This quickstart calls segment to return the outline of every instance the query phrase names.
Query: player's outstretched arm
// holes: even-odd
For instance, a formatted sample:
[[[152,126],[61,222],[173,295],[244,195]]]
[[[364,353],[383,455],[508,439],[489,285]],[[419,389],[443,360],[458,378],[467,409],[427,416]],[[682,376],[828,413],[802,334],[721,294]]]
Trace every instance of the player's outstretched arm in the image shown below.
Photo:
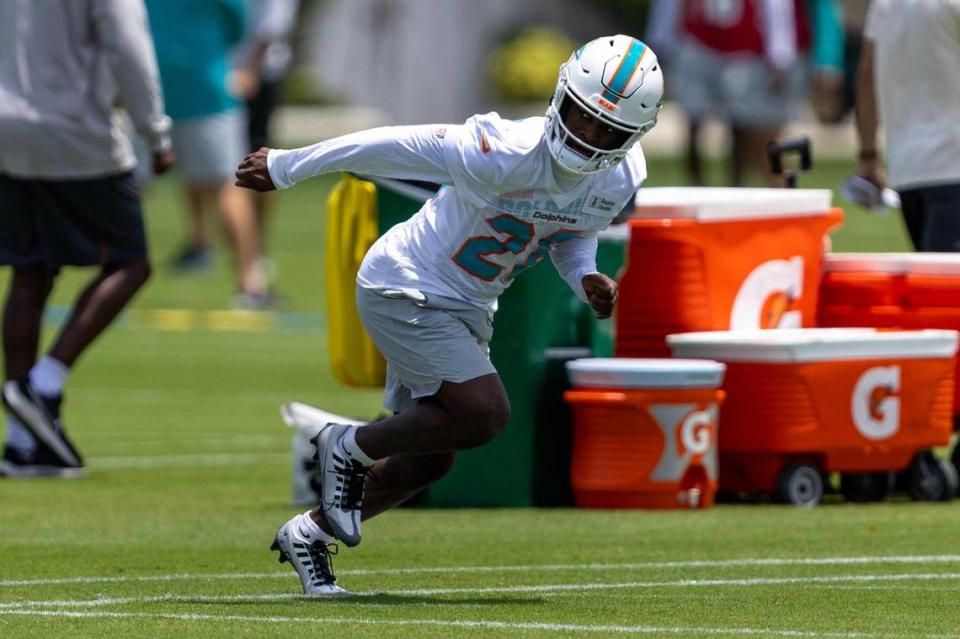
[[[238,168],[235,175],[236,179],[235,185],[261,192],[271,191],[276,189],[268,170],[267,161],[267,156],[270,149],[263,147],[245,157]]]
[[[436,132],[441,130],[449,136],[457,127],[450,125],[413,125],[406,126],[380,127],[352,133],[296,149],[261,149],[246,157],[237,172],[237,185],[259,191],[289,188],[302,181],[324,174],[345,171],[367,176],[422,180],[446,184],[452,183],[452,177],[446,165],[443,138]]]

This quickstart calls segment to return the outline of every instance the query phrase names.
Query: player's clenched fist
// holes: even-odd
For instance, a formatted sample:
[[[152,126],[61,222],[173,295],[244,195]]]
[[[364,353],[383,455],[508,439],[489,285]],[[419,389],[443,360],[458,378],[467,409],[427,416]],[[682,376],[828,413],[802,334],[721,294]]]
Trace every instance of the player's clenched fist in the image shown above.
[[[269,174],[267,166],[267,155],[270,149],[262,147],[256,151],[247,155],[240,164],[235,174],[237,186],[248,188],[256,191],[263,192],[275,190],[276,188]]]
[[[605,319],[611,317],[618,295],[618,288],[615,281],[602,273],[592,273],[583,277],[582,284],[590,305],[595,310],[597,319]]]

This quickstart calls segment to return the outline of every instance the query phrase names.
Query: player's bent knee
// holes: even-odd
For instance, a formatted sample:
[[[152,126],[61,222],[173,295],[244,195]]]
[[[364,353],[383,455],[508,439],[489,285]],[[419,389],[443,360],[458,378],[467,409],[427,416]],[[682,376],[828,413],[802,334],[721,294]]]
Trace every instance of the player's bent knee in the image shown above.
[[[483,403],[476,404],[470,411],[466,411],[462,423],[463,438],[461,443],[463,448],[472,448],[484,445],[494,439],[506,426],[510,417],[510,411],[509,402],[493,400]]]
[[[152,265],[148,259],[144,259],[136,264],[136,273],[141,283],[141,285],[147,282],[153,273],[153,269]]]
[[[151,263],[148,258],[144,257],[127,261],[114,263],[106,265],[103,269],[104,275],[110,275],[114,273],[122,271],[130,281],[139,287],[146,283],[152,274],[153,269]]]

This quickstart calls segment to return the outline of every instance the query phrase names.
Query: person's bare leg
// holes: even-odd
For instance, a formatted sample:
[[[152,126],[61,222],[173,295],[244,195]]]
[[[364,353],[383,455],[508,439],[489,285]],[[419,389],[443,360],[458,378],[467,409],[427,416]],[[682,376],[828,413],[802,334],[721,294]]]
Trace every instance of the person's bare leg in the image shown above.
[[[422,490],[445,476],[452,468],[456,453],[447,452],[425,455],[399,455],[380,460],[375,464],[366,482],[364,501],[361,510],[361,518],[365,520],[375,516],[410,499]]]
[[[273,198],[277,195],[275,193],[257,192],[253,192],[253,204],[257,233],[261,243],[261,249],[265,244],[265,240],[267,229],[267,222]]]
[[[423,455],[397,455],[376,462],[366,480],[364,499],[361,508],[361,519],[366,520],[382,513],[408,500],[425,488],[445,476],[452,467],[455,456],[454,452]],[[322,508],[318,507],[311,512],[311,518],[328,534],[333,535],[332,531],[324,516]]]
[[[510,409],[506,393],[498,374],[492,373],[462,383],[444,382],[436,394],[395,415],[359,428],[356,433],[356,445],[372,459],[382,459],[395,455],[418,455],[447,452],[477,447],[487,443],[504,428],[509,418]]]
[[[197,185],[186,185],[185,192],[188,207],[189,223],[187,247],[202,248],[209,246],[206,227],[205,212],[209,201],[208,189]]]
[[[773,174],[767,152],[768,144],[779,137],[780,131],[776,129],[744,129],[743,133],[744,139],[744,162],[745,170],[761,179],[766,186],[777,188],[782,188],[785,184],[783,177]]]
[[[267,282],[260,263],[260,239],[254,214],[248,191],[229,183],[225,183],[217,188],[218,211],[228,240],[233,250],[238,279],[238,287],[243,291],[255,293],[266,293]]]
[[[700,137],[701,125],[700,121],[694,120],[689,120],[687,130],[687,143],[686,158],[687,171],[692,185],[701,187],[704,183],[702,156],[700,145]]]
[[[44,267],[31,267],[27,268],[14,268],[12,274],[4,310],[3,331],[4,362],[6,379],[25,379],[36,361],[39,348],[43,312],[52,287],[53,277]]]
[[[422,400],[412,407],[385,419],[364,426],[356,430],[355,439],[357,446],[369,456],[377,460],[367,477],[364,500],[361,506],[361,519],[370,518],[408,499],[418,491],[444,476],[452,465],[455,451],[481,446],[494,438],[508,423],[510,410],[506,392],[498,375],[490,374],[462,383],[444,382],[436,395]],[[331,533],[321,506],[311,511],[311,518],[326,531]]]
[[[730,174],[729,178],[731,186],[740,187],[744,186],[748,170],[748,156],[749,152],[746,139],[747,133],[741,126],[735,123],[731,123],[729,128],[730,140],[730,162],[729,166]]]
[[[141,258],[113,267],[105,267],[97,276],[78,296],[68,321],[61,330],[54,345],[50,351],[51,356],[70,367],[90,344],[103,332],[146,282],[151,274],[151,267],[147,258]]]

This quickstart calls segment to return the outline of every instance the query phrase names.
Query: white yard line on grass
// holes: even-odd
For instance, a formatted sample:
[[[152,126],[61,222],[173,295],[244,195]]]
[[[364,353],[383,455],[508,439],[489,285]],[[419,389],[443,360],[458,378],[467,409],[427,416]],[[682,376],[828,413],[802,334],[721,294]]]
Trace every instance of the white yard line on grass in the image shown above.
[[[851,575],[726,579],[687,579],[670,581],[570,583],[482,587],[383,590],[352,593],[357,598],[374,598],[378,596],[411,597],[492,594],[531,594],[609,590],[636,590],[670,588],[745,587],[785,585],[808,585],[926,581],[960,581],[960,573],[903,573],[884,575]],[[0,609],[49,608],[85,608],[137,604],[162,603],[202,603],[206,604],[275,601],[301,599],[301,594],[279,593],[226,595],[186,595],[170,593],[156,596],[100,597],[95,599],[20,601],[0,602]]]
[[[508,622],[477,620],[451,620],[429,619],[401,620],[373,620],[368,618],[326,617],[259,616],[251,615],[221,615],[193,613],[106,612],[102,611],[92,612],[45,610],[0,610],[0,615],[17,615],[43,617],[107,619],[129,618],[144,619],[166,619],[184,621],[242,622],[286,624],[308,624],[314,627],[328,624],[363,626],[409,627],[431,627],[506,630],[529,630],[551,632],[606,634],[634,634],[665,635],[690,634],[698,636],[758,636],[843,639],[874,639],[882,637],[909,637],[913,639],[957,639],[957,635],[892,635],[888,633],[817,631],[763,628],[682,627],[629,625],[602,625],[535,622]]]
[[[421,596],[463,594],[494,594],[566,592],[625,589],[688,588],[730,586],[739,587],[783,585],[800,585],[817,584],[897,581],[960,580],[960,573],[939,573],[909,574],[885,575],[847,575],[768,578],[720,579],[689,579],[672,581],[596,583],[548,584],[498,587],[431,589],[413,589],[401,591],[382,591],[386,594]]]
[[[893,556],[830,557],[816,558],[738,558],[722,560],[700,560],[655,562],[519,565],[485,566],[461,566],[402,568],[358,569],[337,571],[340,576],[368,576],[406,574],[440,574],[463,573],[469,574],[579,570],[606,571],[741,567],[792,566],[829,566],[891,564],[895,565],[960,563],[960,555],[899,555]],[[84,576],[59,578],[13,579],[0,580],[0,587],[12,587],[78,584],[220,580],[275,579],[289,579],[292,574],[289,570],[266,572],[232,573],[181,573],[157,575],[101,576]]]
[[[290,452],[259,452],[255,453],[186,454],[174,455],[134,456],[102,456],[88,459],[90,466],[96,469],[163,468],[167,467],[218,466],[225,466],[239,464],[275,463],[282,460],[289,461],[290,457]]]
[[[290,434],[281,432],[275,435],[237,435],[218,437],[206,435],[189,435],[177,434],[175,440],[178,445],[188,444],[192,446],[227,447],[239,447],[276,448],[289,444]],[[171,447],[172,438],[128,438],[120,442],[115,434],[98,437],[84,437],[84,447],[95,448],[101,453],[119,453],[132,454],[142,452],[144,448],[153,447]]]

